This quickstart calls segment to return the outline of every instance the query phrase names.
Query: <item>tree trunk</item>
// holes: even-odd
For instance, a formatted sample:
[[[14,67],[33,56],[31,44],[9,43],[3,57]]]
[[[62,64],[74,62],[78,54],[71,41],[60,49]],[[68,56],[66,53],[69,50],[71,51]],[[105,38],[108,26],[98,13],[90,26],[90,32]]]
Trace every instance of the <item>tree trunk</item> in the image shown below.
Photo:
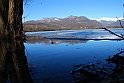
[[[3,37],[12,38],[16,38],[14,39],[22,37],[22,32],[23,28],[22,23],[23,6],[23,0],[1,0],[0,3],[0,35]]]
[[[8,13],[8,9],[9,3],[8,2],[10,1],[6,0],[1,0],[0,3],[0,36],[3,36],[7,34],[7,27]]]
[[[22,26],[23,28],[22,24],[22,20],[23,8],[23,0],[9,0],[9,7],[8,16],[9,30],[11,36],[15,38],[16,37],[18,37],[22,35]]]

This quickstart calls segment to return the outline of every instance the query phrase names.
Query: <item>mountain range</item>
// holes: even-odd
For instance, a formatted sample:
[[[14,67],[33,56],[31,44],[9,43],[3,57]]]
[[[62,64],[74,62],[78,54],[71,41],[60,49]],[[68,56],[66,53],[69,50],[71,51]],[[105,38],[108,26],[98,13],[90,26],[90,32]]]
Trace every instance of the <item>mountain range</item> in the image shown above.
[[[40,20],[33,20],[25,22],[25,24],[30,24],[28,23],[33,24],[38,24],[42,23],[47,24],[54,26],[65,27],[99,27],[103,26],[101,23],[96,20],[92,20],[84,16],[78,16],[80,17],[76,16],[71,16],[73,15],[69,16],[65,18],[59,18],[55,17],[51,18],[44,18]]]
[[[117,27],[121,25],[124,26],[124,19],[118,20],[119,19],[115,20],[109,20],[103,19],[105,20],[101,19],[103,20],[93,20],[88,18],[84,16],[71,16],[73,15],[69,16],[65,18],[59,18],[55,17],[49,18],[43,18],[39,20],[32,20],[24,22],[24,30],[27,31],[34,31],[49,30],[64,30],[73,29],[71,30],[77,29],[96,28],[101,28],[105,26],[115,27],[115,26]]]

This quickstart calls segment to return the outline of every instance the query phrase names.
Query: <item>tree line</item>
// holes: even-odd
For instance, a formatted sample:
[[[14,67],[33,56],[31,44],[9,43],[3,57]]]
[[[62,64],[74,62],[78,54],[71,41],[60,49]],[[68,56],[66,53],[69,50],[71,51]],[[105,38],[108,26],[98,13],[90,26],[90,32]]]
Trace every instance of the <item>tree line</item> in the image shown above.
[[[78,30],[91,29],[95,29],[102,28],[102,25],[101,27],[97,26],[81,26],[83,27],[79,26],[69,26],[71,27],[58,26],[46,24],[23,24],[23,28],[24,32],[28,32],[41,31],[50,31],[63,30]]]

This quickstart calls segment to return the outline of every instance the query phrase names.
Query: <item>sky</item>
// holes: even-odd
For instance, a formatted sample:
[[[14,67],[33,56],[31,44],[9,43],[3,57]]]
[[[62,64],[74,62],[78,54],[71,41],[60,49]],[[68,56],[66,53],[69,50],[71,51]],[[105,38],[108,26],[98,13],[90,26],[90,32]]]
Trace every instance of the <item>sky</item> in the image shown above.
[[[53,17],[63,18],[67,17],[71,15],[76,16],[86,16],[87,18],[94,19],[105,19],[114,18],[119,17],[117,18],[122,18],[123,16],[124,9],[123,8],[124,0],[29,0],[27,5],[24,5],[23,11],[24,9],[23,17],[25,17],[25,21],[32,20],[40,20],[40,19],[48,17],[48,18]]]

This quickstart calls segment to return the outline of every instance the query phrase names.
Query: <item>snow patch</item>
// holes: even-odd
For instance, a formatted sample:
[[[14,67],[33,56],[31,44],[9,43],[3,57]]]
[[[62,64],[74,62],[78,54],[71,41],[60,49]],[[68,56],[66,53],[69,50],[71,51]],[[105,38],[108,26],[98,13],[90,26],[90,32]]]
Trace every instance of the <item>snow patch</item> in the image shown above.
[[[103,17],[98,19],[90,18],[93,20],[102,21],[100,20],[111,21],[117,21],[119,19],[120,20],[124,18],[122,17],[121,17],[117,19],[116,17],[114,18],[107,17]]]

